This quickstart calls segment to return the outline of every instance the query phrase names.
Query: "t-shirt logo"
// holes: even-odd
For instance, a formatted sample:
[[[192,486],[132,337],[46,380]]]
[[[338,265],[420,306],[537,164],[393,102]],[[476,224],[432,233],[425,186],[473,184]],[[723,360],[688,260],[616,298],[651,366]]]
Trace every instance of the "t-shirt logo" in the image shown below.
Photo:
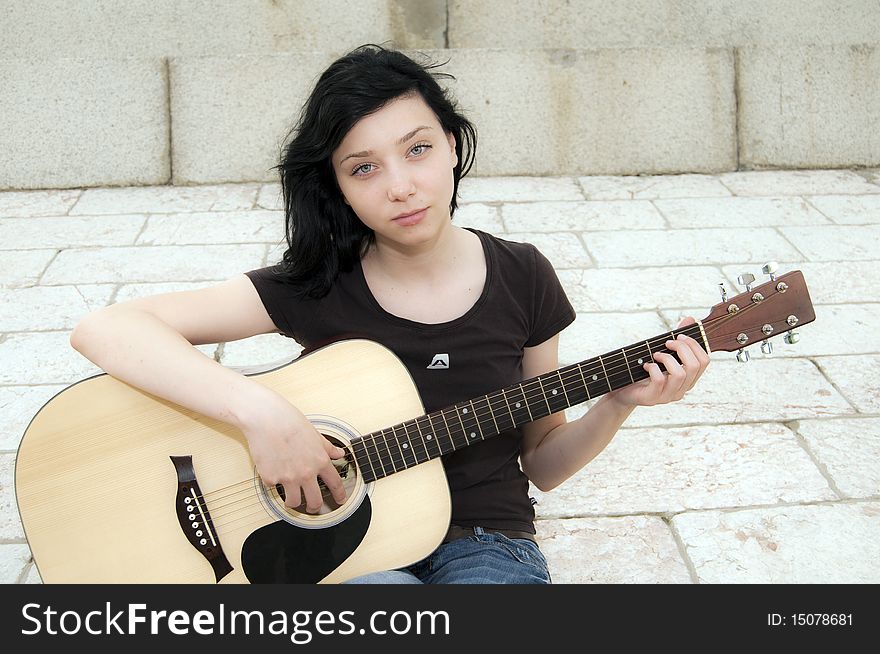
[[[449,357],[448,353],[438,353],[433,356],[432,361],[427,367],[427,369],[449,369]]]

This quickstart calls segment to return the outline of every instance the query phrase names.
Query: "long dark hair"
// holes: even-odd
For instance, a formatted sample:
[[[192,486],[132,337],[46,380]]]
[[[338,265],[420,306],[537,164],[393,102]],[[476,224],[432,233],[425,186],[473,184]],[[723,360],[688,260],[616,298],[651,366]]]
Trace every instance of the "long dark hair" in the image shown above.
[[[272,168],[280,170],[285,216],[287,248],[282,259],[274,268],[274,273],[296,287],[301,297],[319,298],[325,296],[339,273],[350,271],[376,237],[373,231],[364,225],[343,198],[332,169],[331,156],[349,131],[360,119],[375,112],[394,99],[417,92],[433,111],[445,131],[454,135],[458,162],[453,171],[454,182],[450,213],[456,210],[459,181],[472,167],[476,146],[476,132],[472,124],[459,113],[451,96],[437,83],[437,78],[454,79],[450,74],[433,71],[441,64],[431,62],[419,63],[401,53],[368,43],[338,59],[321,75],[303,108],[297,124],[291,132],[292,139],[284,146],[280,164]]]

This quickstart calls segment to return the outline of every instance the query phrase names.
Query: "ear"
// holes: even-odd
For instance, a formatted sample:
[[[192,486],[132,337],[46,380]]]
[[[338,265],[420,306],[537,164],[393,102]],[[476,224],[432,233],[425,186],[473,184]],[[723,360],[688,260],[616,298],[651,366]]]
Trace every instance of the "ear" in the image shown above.
[[[456,152],[456,140],[454,134],[448,131],[446,134],[448,142],[453,159],[453,168],[458,165],[458,158]]]

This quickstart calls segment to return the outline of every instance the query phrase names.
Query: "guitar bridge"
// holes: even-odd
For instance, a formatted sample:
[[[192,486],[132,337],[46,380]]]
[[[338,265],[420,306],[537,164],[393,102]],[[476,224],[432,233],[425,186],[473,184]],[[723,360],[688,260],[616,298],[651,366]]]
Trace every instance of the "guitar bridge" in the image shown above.
[[[233,569],[223,551],[201,490],[195,477],[191,456],[169,456],[177,471],[178,489],[176,497],[176,511],[179,523],[187,539],[208,561],[212,567],[217,583]]]

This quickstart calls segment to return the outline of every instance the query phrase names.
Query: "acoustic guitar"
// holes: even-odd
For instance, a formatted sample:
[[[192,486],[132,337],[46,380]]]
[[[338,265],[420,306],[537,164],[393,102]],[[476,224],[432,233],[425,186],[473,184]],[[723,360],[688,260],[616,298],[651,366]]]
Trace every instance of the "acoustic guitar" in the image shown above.
[[[715,305],[704,320],[427,414],[407,369],[391,351],[369,340],[344,340],[268,370],[240,370],[283,395],[309,417],[316,429],[347,452],[336,464],[346,487],[347,501],[338,506],[324,488],[324,503],[317,515],[285,506],[283,487],[261,483],[242,433],[234,427],[153,396],[103,373],[66,387],[39,410],[24,433],[16,461],[15,486],[21,521],[39,573],[45,583],[295,583],[340,582],[364,573],[401,567],[422,559],[440,544],[451,520],[450,498],[441,456],[648,377],[642,366],[680,332],[692,336],[708,351],[742,351],[748,346],[787,333],[786,341],[794,342],[793,328],[816,320],[802,274],[795,270]]]

